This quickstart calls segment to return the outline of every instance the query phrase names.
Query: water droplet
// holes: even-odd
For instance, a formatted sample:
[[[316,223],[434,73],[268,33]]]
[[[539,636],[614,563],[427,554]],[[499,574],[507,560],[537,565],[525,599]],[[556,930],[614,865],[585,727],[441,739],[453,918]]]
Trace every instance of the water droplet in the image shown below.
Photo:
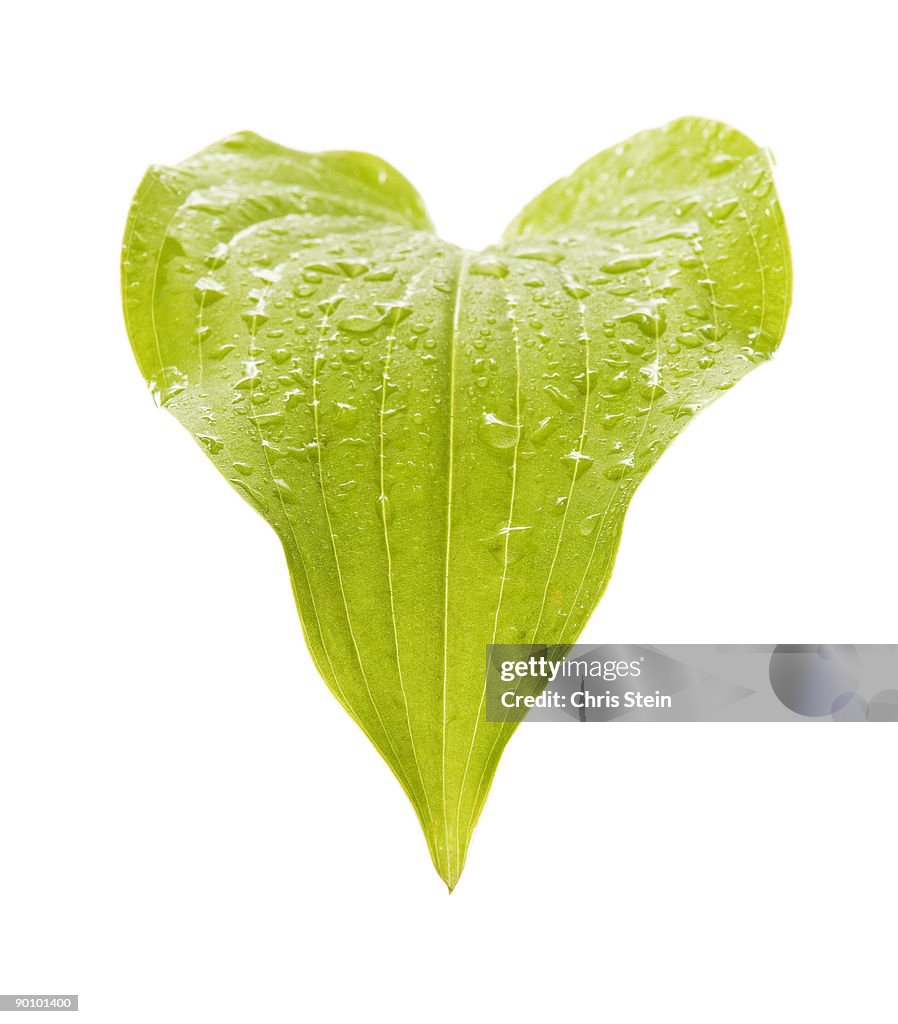
[[[281,412],[273,412],[269,413],[262,413],[254,415],[255,422],[260,429],[268,429],[281,426],[285,423],[285,415]]]
[[[560,407],[566,411],[572,411],[575,407],[575,402],[555,385],[550,384],[544,386],[544,391],[549,394],[552,398]]]
[[[666,394],[666,389],[658,384],[646,384],[641,389],[641,394],[647,399],[653,402]]]
[[[317,303],[317,308],[326,315],[332,314],[344,299],[344,295],[335,294],[322,300]]]
[[[283,478],[274,478],[274,483],[278,494],[282,500],[292,503],[295,499],[295,496],[289,484]]]
[[[379,282],[384,282],[392,280],[395,276],[396,272],[396,267],[384,267],[377,268],[368,273],[365,279],[368,281]]]
[[[702,339],[694,332],[684,332],[676,335],[676,341],[678,344],[688,348],[695,348],[700,347],[703,343]]]
[[[564,259],[564,253],[556,249],[542,248],[527,248],[518,250],[514,253],[518,258],[546,262],[555,266]],[[536,284],[541,285],[543,281],[536,281]]]
[[[251,292],[250,297],[251,301],[255,301],[255,305],[241,312],[240,316],[249,327],[252,333],[256,333],[259,327],[265,323],[269,318],[265,306],[264,298],[257,296],[253,296]]]
[[[533,547],[533,542],[530,532],[532,527],[528,525],[518,526],[506,523],[499,528],[496,534],[488,543],[488,548],[497,561],[504,565],[512,565],[528,555]]]
[[[369,267],[366,263],[356,260],[347,260],[343,261],[337,261],[336,266],[346,277],[355,278],[360,276],[368,272]]]
[[[723,175],[738,166],[741,162],[741,158],[733,155],[722,153],[718,153],[713,156],[709,162],[708,171],[709,175],[713,177]]]
[[[739,206],[739,200],[735,198],[729,198],[715,203],[706,210],[707,215],[713,222],[720,222],[728,218]]]
[[[699,404],[681,403],[673,403],[667,407],[664,411],[674,419],[679,419],[693,416],[700,408]]]
[[[656,339],[662,335],[666,329],[666,319],[662,307],[657,303],[646,303],[627,313],[619,315],[616,319],[622,323],[634,323],[643,334],[652,339]]]
[[[490,412],[484,412],[480,428],[480,437],[491,447],[498,450],[505,450],[513,448],[517,443],[520,433],[520,425],[513,424],[503,421]]]
[[[482,256],[470,265],[470,273],[475,275],[486,276],[497,278],[504,278],[509,272],[506,264],[501,260],[496,257],[490,256]]]
[[[598,372],[594,368],[588,371],[584,371],[578,374],[574,378],[574,383],[577,389],[583,394],[585,394],[593,389]]]
[[[541,444],[545,443],[558,427],[557,423],[550,415],[541,420],[531,433],[532,440],[537,444]]]
[[[337,411],[337,418],[338,422],[342,428],[347,429],[355,425],[358,419],[358,411],[357,407],[349,403],[343,402],[336,402],[335,404]]]
[[[634,253],[621,255],[603,263],[600,268],[602,272],[610,274],[618,274],[643,269],[651,265],[657,257],[657,254],[638,254]]]
[[[213,455],[218,453],[222,450],[224,446],[220,439],[211,435],[199,434],[198,433],[197,438],[206,448]]]
[[[651,242],[659,242],[672,239],[682,239],[686,240],[694,238],[698,233],[698,228],[694,225],[687,225],[682,227],[668,229],[661,232],[647,240]],[[678,208],[677,213],[681,212]]]
[[[154,400],[158,406],[164,406],[178,394],[184,391],[188,386],[188,377],[175,367],[164,367],[160,373],[150,378],[149,385]]]
[[[549,508],[549,514],[555,516],[559,516],[563,515],[568,503],[568,495],[558,496],[555,501]]]
[[[219,243],[205,259],[206,265],[211,269],[217,269],[224,265],[228,258],[229,252],[228,246],[224,243]]]
[[[528,525],[517,526],[507,525],[499,529],[498,534],[499,537],[510,536],[530,530],[532,527]]]
[[[411,315],[412,311],[408,305],[397,302],[392,303],[377,303],[376,307],[382,316],[381,322],[393,328]]]
[[[277,282],[280,278],[280,272],[276,269],[268,269],[263,267],[254,269],[252,271],[253,276],[265,284],[272,284]]]
[[[585,287],[574,279],[570,277],[566,277],[562,283],[563,288],[566,293],[573,298],[578,300],[588,297],[590,293],[589,289]]]
[[[381,320],[376,320],[365,316],[358,315],[345,318],[339,321],[337,325],[340,330],[350,333],[359,334],[363,334],[372,332],[380,326]]]
[[[595,513],[586,517],[581,523],[579,527],[579,532],[584,536],[590,536],[594,531],[599,521],[602,517],[600,513]]]
[[[610,480],[619,480],[626,476],[632,470],[634,461],[632,457],[628,457],[613,464],[605,469],[603,475]]]
[[[625,370],[615,375],[607,384],[607,389],[610,394],[615,395],[620,395],[624,393],[629,389],[631,382],[627,371]]]
[[[204,276],[195,283],[194,290],[194,298],[197,303],[206,306],[210,306],[219,300],[227,294],[226,290],[223,284],[210,276]]]
[[[563,455],[562,460],[572,476],[578,479],[592,467],[594,461],[591,457],[576,449],[573,450]]]

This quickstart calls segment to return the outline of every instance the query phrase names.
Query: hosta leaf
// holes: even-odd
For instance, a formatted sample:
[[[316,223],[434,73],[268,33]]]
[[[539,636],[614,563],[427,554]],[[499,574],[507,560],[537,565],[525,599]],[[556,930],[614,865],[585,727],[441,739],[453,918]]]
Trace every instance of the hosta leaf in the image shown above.
[[[608,582],[628,501],[642,477],[692,416],[773,352],[782,336],[791,292],[788,247],[766,154],[741,134],[719,123],[687,118],[603,152],[535,199],[509,227],[501,244],[476,254],[437,238],[418,195],[396,171],[373,156],[351,153],[302,154],[245,133],[211,147],[175,168],[152,168],[139,188],[127,224],[123,261],[124,306],[134,353],[158,400],[188,428],[227,479],[272,525],[284,546],[304,632],[320,674],[395,772],[420,817],[435,866],[452,888],[503,748],[515,726],[484,720],[485,646],[488,642],[573,644]]]

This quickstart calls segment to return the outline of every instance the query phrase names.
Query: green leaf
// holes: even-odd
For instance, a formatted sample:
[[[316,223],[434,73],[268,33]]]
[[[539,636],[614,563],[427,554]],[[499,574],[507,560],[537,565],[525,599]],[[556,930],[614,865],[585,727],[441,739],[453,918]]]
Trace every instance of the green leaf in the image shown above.
[[[417,192],[391,166],[359,153],[303,154],[243,133],[211,147],[175,168],[151,168],[137,192],[126,229],[123,260],[124,307],[132,348],[155,396],[188,428],[226,478],[270,523],[283,543],[307,642],[322,677],[391,767],[419,815],[435,866],[451,889],[461,873],[473,829],[513,725],[484,720],[485,646],[490,643],[572,644],[608,583],[628,502],[642,477],[695,413],[773,353],[783,333],[790,297],[790,256],[767,155],[743,135],[720,123],[685,118],[603,152],[535,199],[508,228],[500,245],[475,254],[437,238]]]

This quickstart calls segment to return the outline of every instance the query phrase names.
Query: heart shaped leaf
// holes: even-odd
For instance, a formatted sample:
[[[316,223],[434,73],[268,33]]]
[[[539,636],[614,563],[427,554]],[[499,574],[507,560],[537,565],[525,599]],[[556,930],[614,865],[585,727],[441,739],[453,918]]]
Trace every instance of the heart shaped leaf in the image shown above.
[[[322,677],[394,771],[420,818],[436,869],[452,889],[512,724],[484,719],[485,645],[495,643],[573,644],[608,583],[629,498],[649,468],[696,413],[774,351],[783,333],[790,297],[789,251],[767,155],[741,134],[720,123],[685,118],[603,152],[536,198],[509,227],[501,244],[476,254],[440,240],[411,184],[378,158],[356,153],[303,154],[244,133],[209,148],[175,168],[152,168],[140,186],[128,220],[123,253],[124,308],[135,356],[157,399],[187,427],[222,473],[274,528],[283,544],[308,645]]]

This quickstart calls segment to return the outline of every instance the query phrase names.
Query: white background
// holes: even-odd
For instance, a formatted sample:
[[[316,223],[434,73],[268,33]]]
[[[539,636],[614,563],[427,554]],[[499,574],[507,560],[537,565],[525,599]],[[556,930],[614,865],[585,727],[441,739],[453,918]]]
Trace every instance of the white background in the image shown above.
[[[155,3],[11,5],[4,16],[3,319],[2,680],[0,684],[0,992],[80,992],[86,1022],[483,1021],[895,1022],[898,730],[887,726],[523,726],[507,750],[458,889],[450,898],[434,873],[411,808],[387,769],[316,676],[304,647],[276,537],[232,491],[173,418],[155,409],[131,356],[118,307],[118,248],[130,197],[147,163],[176,162],[220,137],[247,127],[297,149],[370,149],[394,163],[419,187],[439,228],[454,242],[483,245],[538,191],[604,146],[685,113],[723,118],[772,148],[796,266],[793,312],[780,353],[695,422],[640,488],[630,513],[614,579],[583,640],[629,642],[881,642],[896,641],[895,438],[896,391],[894,33],[882,4],[516,3]]]

